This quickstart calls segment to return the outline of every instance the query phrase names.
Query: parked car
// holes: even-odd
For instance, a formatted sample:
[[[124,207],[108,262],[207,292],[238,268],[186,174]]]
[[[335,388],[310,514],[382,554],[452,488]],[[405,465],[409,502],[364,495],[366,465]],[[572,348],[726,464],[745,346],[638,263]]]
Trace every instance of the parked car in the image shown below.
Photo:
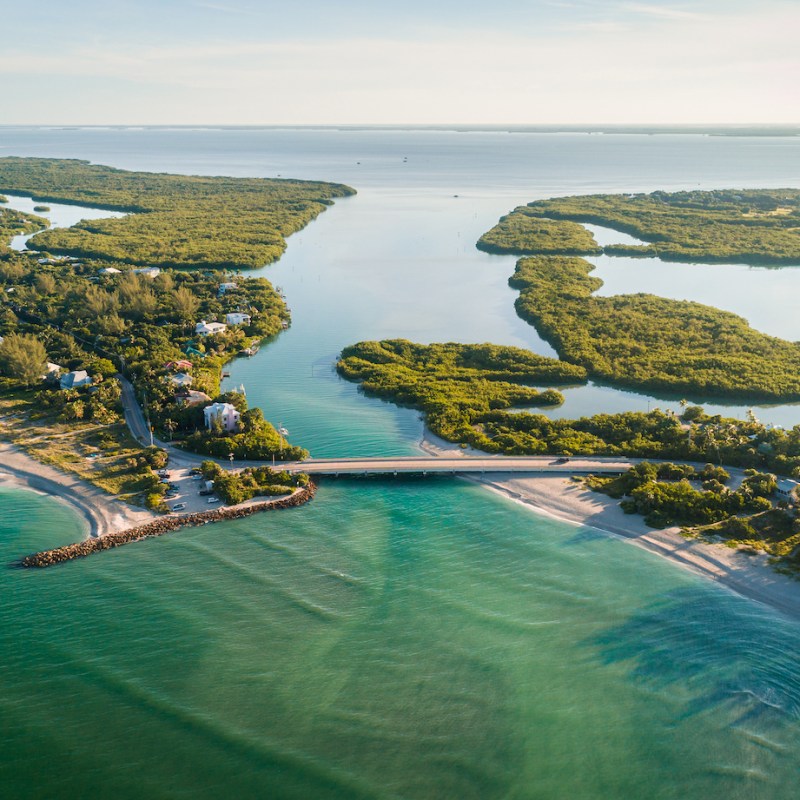
[[[186,503],[178,503],[171,508],[171,511],[174,512],[181,511],[186,509]]]
[[[208,504],[212,504],[219,503],[220,499],[216,497],[209,497],[207,501]]]

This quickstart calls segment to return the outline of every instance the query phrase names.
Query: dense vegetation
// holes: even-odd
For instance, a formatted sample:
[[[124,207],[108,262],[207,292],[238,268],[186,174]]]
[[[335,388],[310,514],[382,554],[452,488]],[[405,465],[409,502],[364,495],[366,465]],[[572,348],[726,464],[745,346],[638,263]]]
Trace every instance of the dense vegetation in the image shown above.
[[[549,418],[541,414],[494,412],[484,415],[478,421],[478,433],[471,443],[488,451],[512,454],[552,454],[612,455],[646,458],[673,459],[700,462],[712,460],[720,464],[767,469],[782,474],[800,476],[800,425],[788,431],[765,426],[754,418],[743,420],[706,415],[701,407],[691,406],[680,416],[657,409],[650,412],[629,412],[614,414],[599,414],[574,420]]]
[[[98,258],[138,265],[184,267],[248,268],[261,266],[278,259],[285,249],[285,237],[305,226],[337,198],[355,193],[345,185],[306,181],[187,176],[126,171],[75,160],[0,157],[0,190],[31,195],[38,200],[81,204],[108,209],[137,212],[121,218],[84,221],[71,228],[49,230],[37,235],[30,245],[40,250],[88,258]]]
[[[603,283],[590,275],[593,266],[581,258],[539,256],[519,260],[510,284],[521,291],[516,306],[521,317],[534,324],[541,335],[554,346],[561,358],[584,367],[590,375],[626,387],[699,396],[731,396],[750,399],[800,399],[800,345],[755,332],[740,316],[697,303],[672,300],[646,294],[600,297],[592,295]]]
[[[218,395],[222,365],[239,351],[277,333],[289,320],[285,305],[266,279],[237,277],[223,293],[219,285],[231,276],[220,273],[166,271],[154,277],[137,274],[118,262],[119,273],[102,273],[113,262],[54,260],[42,264],[32,255],[9,253],[0,259],[0,332],[6,339],[0,347],[0,368],[3,390],[14,390],[31,384],[44,404],[58,408],[67,397],[71,400],[60,410],[61,420],[108,422],[96,410],[97,385],[68,392],[58,391],[57,382],[42,385],[45,359],[60,366],[62,372],[85,369],[97,378],[96,384],[120,370],[133,380],[157,434],[198,447],[199,452],[225,455],[245,449],[251,458],[296,458],[306,452],[288,445],[256,409],[247,413],[245,430],[228,437],[205,431],[202,408]],[[203,337],[194,335],[196,321],[224,319],[226,312],[242,311],[252,316],[249,326],[229,326],[223,332]],[[174,384],[179,371],[191,375],[191,391],[207,394],[189,397],[189,391]]]
[[[524,210],[518,209],[508,216],[522,218],[522,224],[530,226],[530,215],[552,219],[600,224],[631,234],[649,243],[639,254],[653,254],[665,260],[685,260],[699,262],[730,262],[754,264],[800,264],[800,189],[776,189],[772,190],[726,190],[620,195],[593,195],[556,198],[532,202]],[[532,236],[529,247],[507,249],[521,254],[550,252],[535,248],[536,237]],[[636,255],[636,250],[614,246],[605,251]],[[514,220],[506,218],[505,226],[509,228]]]
[[[379,342],[364,342],[345,349],[336,368],[345,378],[362,381],[365,392],[422,410],[431,431],[447,440],[470,445],[487,452],[513,454],[614,455],[645,458],[665,458],[692,461],[713,461],[737,466],[766,468],[782,474],[800,474],[800,425],[788,431],[763,425],[754,417],[745,420],[708,416],[700,406],[688,406],[681,416],[661,411],[600,414],[575,420],[553,419],[541,414],[506,410],[513,406],[555,405],[561,397],[554,389],[539,393],[529,385],[556,385],[583,380],[580,368],[515,348],[486,345],[439,344],[422,346],[399,339]]]
[[[337,365],[338,372],[348,379],[361,381],[365,392],[425,411],[429,428],[435,433],[451,441],[469,441],[474,432],[472,425],[475,418],[492,410],[518,406],[559,405],[563,400],[562,394],[552,389],[541,392],[531,386],[561,385],[585,381],[584,369],[517,348],[488,345],[441,344],[421,345],[404,340],[386,340],[378,342],[362,342],[344,349]]]
[[[575,255],[593,255],[600,254],[604,251],[596,242],[593,235],[584,227],[576,222],[545,219],[526,206],[522,206],[500,219],[499,223],[478,240],[477,248],[488,252],[526,254]]]
[[[725,471],[709,465],[699,473],[691,466],[662,463],[657,465],[645,462],[636,465],[619,477],[592,476],[586,481],[591,488],[622,500],[621,506],[627,514],[643,514],[646,524],[659,528],[681,524],[686,534],[762,551],[781,559],[786,566],[796,569],[800,539],[800,521],[784,499],[774,506],[776,483],[775,475],[748,469],[738,488],[734,490],[726,485],[730,477]],[[691,482],[700,482],[700,487],[693,486]]]
[[[226,471],[213,461],[204,461],[201,466],[203,477],[214,482],[214,491],[229,505],[238,504],[257,496],[276,496],[290,494],[297,488],[308,485],[309,476],[304,473],[293,475],[285,471],[276,471],[267,467],[247,468],[235,473]]]

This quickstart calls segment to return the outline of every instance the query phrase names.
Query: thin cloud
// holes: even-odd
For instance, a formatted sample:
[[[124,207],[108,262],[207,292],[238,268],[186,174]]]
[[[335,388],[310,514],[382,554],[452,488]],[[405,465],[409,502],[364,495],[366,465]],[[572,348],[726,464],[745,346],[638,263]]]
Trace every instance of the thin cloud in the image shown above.
[[[194,7],[225,13],[230,13],[244,15],[252,15],[258,12],[250,8],[237,6],[223,3],[205,2],[193,2]]]
[[[622,8],[629,12],[664,19],[682,21],[688,20],[699,21],[706,21],[712,18],[709,15],[670,6],[633,3],[627,4]]]

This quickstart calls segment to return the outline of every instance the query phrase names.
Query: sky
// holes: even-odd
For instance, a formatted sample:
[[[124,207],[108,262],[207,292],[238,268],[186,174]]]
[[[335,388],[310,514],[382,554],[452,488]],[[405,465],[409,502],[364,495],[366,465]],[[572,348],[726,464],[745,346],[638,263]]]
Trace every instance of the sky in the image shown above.
[[[800,123],[800,0],[661,0],[634,2],[597,0],[283,0],[40,0],[32,5],[14,0],[0,0],[3,45],[0,51],[0,124],[256,125],[419,124],[705,124]]]

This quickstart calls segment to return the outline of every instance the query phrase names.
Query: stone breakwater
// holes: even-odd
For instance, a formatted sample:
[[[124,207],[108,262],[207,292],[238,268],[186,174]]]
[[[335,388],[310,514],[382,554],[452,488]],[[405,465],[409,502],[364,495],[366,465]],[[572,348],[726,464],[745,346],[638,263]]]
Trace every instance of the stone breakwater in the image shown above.
[[[303,505],[311,500],[316,492],[316,485],[310,482],[307,487],[298,490],[288,497],[282,499],[229,508],[222,508],[179,516],[164,517],[136,527],[53,549],[40,552],[24,557],[17,565],[26,568],[42,568],[86,556],[146,538],[160,536],[183,528],[242,518],[262,511],[287,509]]]

